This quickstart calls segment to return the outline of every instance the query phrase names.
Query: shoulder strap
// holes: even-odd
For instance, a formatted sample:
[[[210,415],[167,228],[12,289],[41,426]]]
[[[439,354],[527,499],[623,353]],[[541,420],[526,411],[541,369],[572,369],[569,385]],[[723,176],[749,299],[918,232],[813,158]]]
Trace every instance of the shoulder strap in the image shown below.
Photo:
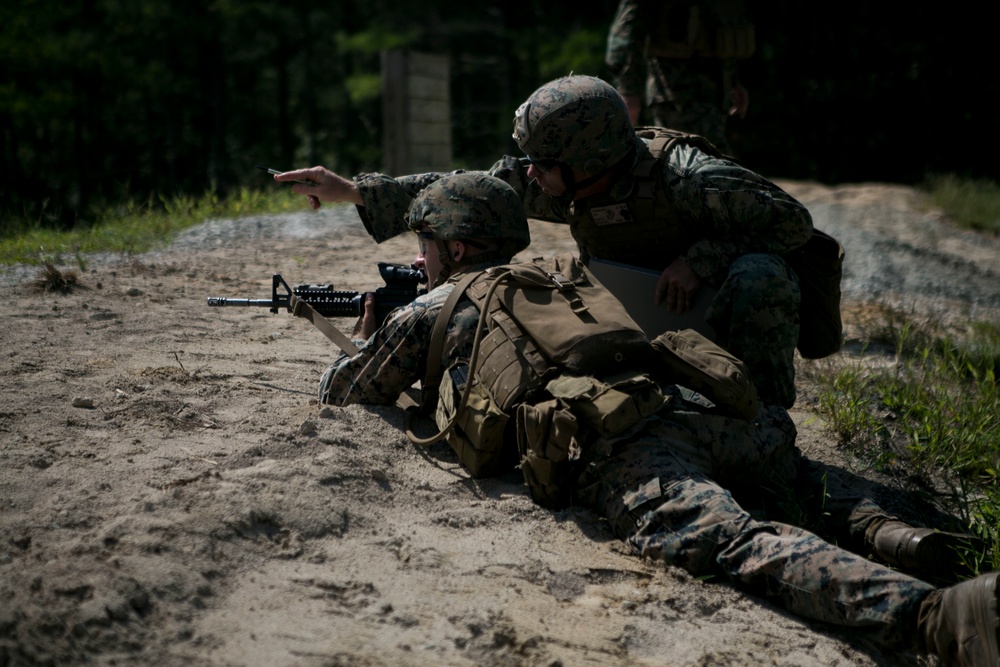
[[[436,319],[432,330],[424,379],[421,386],[423,395],[426,403],[434,402],[427,397],[436,399],[437,394],[442,375],[441,364],[441,359],[447,326],[460,299],[474,280],[478,277],[481,273],[470,273],[458,281],[446,300]]]
[[[679,142],[695,146],[702,151],[714,157],[735,161],[734,157],[725,154],[706,138],[700,135],[688,133],[667,128],[649,127],[637,127],[636,132],[640,137],[649,141],[648,147],[653,155],[658,158],[663,155],[675,144]]]

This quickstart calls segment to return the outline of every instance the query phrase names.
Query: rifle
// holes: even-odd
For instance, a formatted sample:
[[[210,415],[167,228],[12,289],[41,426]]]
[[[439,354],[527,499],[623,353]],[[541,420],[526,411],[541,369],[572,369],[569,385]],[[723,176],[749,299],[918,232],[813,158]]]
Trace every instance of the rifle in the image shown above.
[[[207,304],[211,307],[267,307],[273,313],[277,313],[280,307],[292,312],[291,299],[292,295],[303,301],[324,317],[356,317],[364,315],[365,293],[353,291],[335,291],[331,284],[298,285],[292,290],[280,274],[273,274],[271,299],[247,299],[216,297],[208,297]],[[374,296],[375,314],[378,322],[383,322],[390,312],[411,302],[427,290],[417,286],[426,282],[426,275],[422,269],[384,262],[378,262],[378,270],[386,286],[375,289]]]

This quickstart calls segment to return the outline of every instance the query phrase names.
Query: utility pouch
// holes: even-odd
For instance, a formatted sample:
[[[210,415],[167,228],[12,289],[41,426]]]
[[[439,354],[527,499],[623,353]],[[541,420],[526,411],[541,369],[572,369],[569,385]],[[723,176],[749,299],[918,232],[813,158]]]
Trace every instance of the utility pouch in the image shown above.
[[[471,385],[465,409],[458,410],[468,377],[468,363],[460,362],[451,366],[444,374],[440,385],[435,420],[439,428],[443,430],[454,421],[445,439],[459,457],[460,461],[474,478],[486,477],[506,472],[514,467],[516,462],[512,447],[504,448],[503,443],[509,417],[494,402],[480,383]]]
[[[642,330],[628,315],[623,306],[592,275],[578,259],[567,253],[548,260],[542,259],[493,267],[458,277],[434,323],[424,383],[430,397],[436,387],[438,404],[435,416],[440,433],[428,438],[417,438],[408,428],[407,435],[415,444],[427,444],[445,438],[474,478],[501,473],[521,455],[524,475],[542,503],[562,502],[564,471],[579,458],[576,417],[571,405],[528,408],[509,424],[516,408],[550,398],[540,394],[547,381],[562,374],[606,376],[648,366],[654,351]],[[618,433],[634,424],[658,404],[656,394],[633,374],[621,379],[622,389],[595,382],[571,391],[598,433]],[[480,309],[470,359],[452,366],[442,375],[440,360],[448,321],[463,294]],[[514,425],[520,425],[516,438],[519,450],[503,446],[505,430],[511,436]]]
[[[572,411],[560,400],[554,399],[534,405],[522,404],[517,409],[517,439],[521,460],[520,467],[534,501],[541,505],[552,508],[561,508],[568,504],[576,471],[582,452],[582,446],[577,437],[578,423]]]
[[[643,419],[659,410],[664,404],[664,398],[659,386],[643,373],[627,372],[604,381],[589,377],[562,376],[551,381],[546,385],[546,389],[554,398],[562,399],[579,419],[604,437],[615,436],[627,430]]]
[[[715,343],[693,329],[669,331],[662,334],[653,341],[653,346],[660,354],[660,360],[669,380],[685,386],[701,394],[715,404],[719,412],[751,421],[756,417],[759,405],[756,389],[743,362]]]

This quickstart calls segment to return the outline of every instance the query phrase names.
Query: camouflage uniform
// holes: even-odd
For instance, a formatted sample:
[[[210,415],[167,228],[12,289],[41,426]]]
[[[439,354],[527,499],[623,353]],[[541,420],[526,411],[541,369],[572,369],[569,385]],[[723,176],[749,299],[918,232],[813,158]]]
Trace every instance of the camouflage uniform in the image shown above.
[[[675,256],[683,257],[695,272],[719,291],[709,311],[708,320],[718,334],[720,344],[745,362],[764,401],[790,407],[795,399],[793,355],[798,335],[799,279],[777,255],[805,243],[812,231],[812,219],[806,208],[768,180],[729,161],[714,158],[692,146],[676,144],[659,166],[676,218],[638,221],[625,217],[640,195],[635,174],[624,173],[607,193],[576,202],[548,196],[527,176],[528,161],[508,156],[494,164],[489,173],[512,185],[522,197],[527,217],[568,224],[580,247],[581,258],[586,262],[592,256],[662,271]],[[406,229],[403,216],[411,198],[443,174],[435,173],[392,178],[379,174],[364,174],[355,179],[365,204],[361,212],[368,230],[378,243]],[[607,215],[599,226],[595,221],[594,208]],[[636,138],[640,151],[646,143]]]
[[[669,2],[657,3],[634,0],[621,0],[615,18],[609,31],[605,61],[612,74],[615,87],[624,95],[643,96],[657,125],[704,136],[725,153],[731,153],[726,131],[729,92],[737,80],[737,63],[736,59],[694,54],[683,57],[650,54],[646,49],[650,39],[650,27],[669,21],[685,30],[689,24],[686,9],[693,4],[701,5],[703,12],[712,2]],[[737,14],[744,14],[742,2],[730,2]],[[678,29],[671,25],[665,31],[676,33]]]
[[[754,520],[716,480],[724,480],[731,469],[708,443],[692,437],[692,426],[705,416],[659,414],[631,441],[618,443],[610,456],[591,461],[579,480],[578,500],[607,517],[615,533],[638,555],[682,567],[695,576],[722,575],[753,594],[773,600],[795,614],[833,624],[869,630],[873,638],[889,646],[912,645],[920,604],[935,587],[829,544],[810,532],[782,523]]]
[[[505,156],[487,172],[513,186],[528,217],[569,224],[585,262],[591,256],[661,270],[677,255],[718,292],[706,316],[717,333],[718,342],[744,361],[764,403],[789,407],[795,400],[793,355],[798,336],[799,281],[779,255],[804,243],[812,234],[812,220],[806,208],[768,180],[728,160],[713,157],[693,143],[675,142],[663,153],[651,151],[629,122],[620,97],[610,86],[590,77],[567,77],[543,86],[516,112],[515,136],[530,159],[554,159],[561,149],[574,168],[593,174],[622,162],[627,168],[617,176],[607,192],[576,201],[546,195],[528,175],[529,159]],[[404,217],[411,200],[446,174],[430,173],[393,178],[382,174],[364,174],[355,178],[363,203],[358,209],[366,228],[378,243],[407,230]],[[836,498],[817,500],[839,508],[833,523],[846,528],[857,549],[871,548],[869,529],[892,517],[868,499],[841,488]],[[582,110],[569,103],[582,90],[597,102]],[[745,497],[760,501],[760,485]],[[820,489],[828,488],[823,479],[808,478]]]
[[[436,316],[454,285],[449,283],[435,289],[393,312],[380,329],[367,341],[355,341],[360,352],[352,358],[344,354],[324,373],[320,385],[318,398],[320,403],[346,405],[357,403],[387,405],[393,404],[404,391],[425,376],[427,354],[433,326]],[[466,299],[457,307],[447,330],[445,349],[457,358],[471,355],[474,332],[480,312]]]
[[[693,403],[682,400],[676,386],[665,386],[664,392],[675,397],[669,405],[623,438],[597,441],[587,449],[575,493],[576,501],[608,518],[616,534],[639,555],[681,567],[695,575],[723,575],[749,592],[772,599],[798,615],[830,623],[870,630],[876,638],[891,645],[911,642],[921,601],[935,589],[931,586],[848,553],[792,526],[754,520],[716,480],[738,482],[775,466],[788,466],[795,428],[783,410],[764,410],[754,423],[702,413]],[[368,341],[360,341],[360,350],[353,358],[343,355],[324,373],[319,390],[320,402],[338,405],[357,403],[392,404],[402,392],[423,377],[433,323],[453,285],[449,282],[396,311]],[[448,326],[441,361],[443,367],[469,355],[479,311],[467,298],[459,303]]]

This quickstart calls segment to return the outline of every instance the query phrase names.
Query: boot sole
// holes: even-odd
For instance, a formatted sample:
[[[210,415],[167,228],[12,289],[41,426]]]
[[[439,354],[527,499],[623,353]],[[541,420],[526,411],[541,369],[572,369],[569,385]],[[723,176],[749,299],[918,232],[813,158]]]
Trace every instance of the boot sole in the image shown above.
[[[939,576],[946,572],[957,574],[968,574],[968,567],[964,566],[959,555],[960,550],[974,548],[973,539],[969,536],[937,531],[914,537],[911,551],[900,554],[901,566],[905,569],[922,573],[926,575]]]
[[[997,613],[997,579],[999,575],[995,574],[989,577],[981,577],[975,581],[974,608],[974,618],[978,635],[984,639],[986,643],[989,664],[995,667],[1000,665],[1000,647],[998,647],[998,631],[1000,631],[1000,618]]]

